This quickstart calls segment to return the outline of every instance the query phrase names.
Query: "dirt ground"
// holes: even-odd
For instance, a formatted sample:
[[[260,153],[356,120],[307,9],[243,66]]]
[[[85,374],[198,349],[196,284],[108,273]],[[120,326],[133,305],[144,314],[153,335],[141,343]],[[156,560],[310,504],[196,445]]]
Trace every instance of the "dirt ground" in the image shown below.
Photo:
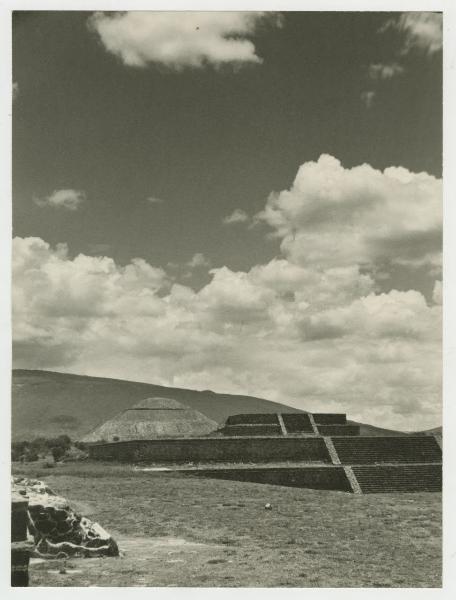
[[[250,587],[441,587],[441,493],[356,495],[232,481],[213,480],[159,472],[134,472],[131,467],[88,463],[73,463],[46,470],[35,464],[15,467],[14,472],[44,479],[54,491],[68,498],[79,511],[97,521],[114,536],[121,550],[120,558],[72,559],[66,562],[33,559],[30,568],[30,586],[179,586],[218,587],[237,586]],[[272,510],[265,510],[265,503],[272,504]]]

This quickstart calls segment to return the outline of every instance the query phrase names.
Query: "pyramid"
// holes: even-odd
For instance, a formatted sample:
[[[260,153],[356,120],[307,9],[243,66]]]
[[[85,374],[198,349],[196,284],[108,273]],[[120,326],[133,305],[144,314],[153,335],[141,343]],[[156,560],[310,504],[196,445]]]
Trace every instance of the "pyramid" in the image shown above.
[[[144,440],[175,437],[190,437],[206,435],[217,430],[218,424],[199,412],[172,399],[155,397],[143,400],[134,406],[127,409],[93,430],[84,437],[81,441],[90,443],[100,441],[112,442],[134,440]]]

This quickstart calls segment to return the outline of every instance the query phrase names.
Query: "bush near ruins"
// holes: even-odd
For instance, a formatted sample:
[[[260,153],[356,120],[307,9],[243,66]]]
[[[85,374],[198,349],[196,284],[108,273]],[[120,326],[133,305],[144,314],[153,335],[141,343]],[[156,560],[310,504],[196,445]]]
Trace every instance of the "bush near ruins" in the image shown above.
[[[54,461],[57,462],[67,458],[80,458],[81,452],[84,452],[86,445],[79,442],[73,443],[71,439],[68,435],[62,435],[52,438],[38,437],[31,441],[26,440],[17,442],[12,442],[12,461],[33,462],[52,454]]]

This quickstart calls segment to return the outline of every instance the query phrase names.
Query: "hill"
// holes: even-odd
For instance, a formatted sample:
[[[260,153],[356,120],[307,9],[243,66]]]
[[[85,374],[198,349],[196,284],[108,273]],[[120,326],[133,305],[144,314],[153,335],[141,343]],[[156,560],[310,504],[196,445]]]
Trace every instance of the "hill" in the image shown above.
[[[113,417],[118,413],[134,405],[145,398],[157,396],[174,399],[204,414],[218,423],[222,424],[230,414],[246,413],[296,412],[296,409],[281,404],[250,396],[222,394],[208,390],[200,391],[168,387],[145,383],[36,370],[13,370],[12,383],[12,423],[13,439],[20,440],[42,436],[49,437],[65,433],[73,439],[78,439],[98,425]]]
[[[355,421],[347,420],[347,423],[361,426],[360,427],[360,436],[403,436],[410,435],[405,432],[397,430],[393,430],[382,428],[367,424],[361,423]]]
[[[65,433],[75,440],[79,439],[97,426],[143,399],[156,396],[174,399],[204,414],[221,425],[230,414],[245,413],[297,412],[297,409],[278,403],[250,396],[215,393],[209,390],[200,391],[122,380],[35,370],[13,370],[12,379],[12,435],[15,440],[29,440],[39,436],[51,437]],[[362,435],[408,435],[402,432],[383,429],[360,423]]]
[[[442,426],[440,426],[434,428],[417,432],[414,432],[413,435],[433,435],[442,437]]]

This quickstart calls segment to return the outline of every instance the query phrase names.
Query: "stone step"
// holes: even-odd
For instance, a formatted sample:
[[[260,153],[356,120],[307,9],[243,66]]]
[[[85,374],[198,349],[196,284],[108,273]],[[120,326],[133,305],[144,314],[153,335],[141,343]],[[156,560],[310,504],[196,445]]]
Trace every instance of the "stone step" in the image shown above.
[[[277,435],[282,435],[282,431],[279,423],[275,424],[244,424],[226,425],[220,430],[223,435],[230,436],[254,436]]]
[[[433,436],[399,437],[339,437],[335,436],[332,440],[342,464],[349,464],[354,465],[359,464],[382,463],[398,462],[405,463],[440,463],[442,459],[442,453],[440,448]]]
[[[360,432],[360,425],[334,424],[318,424],[317,429],[319,434],[325,436],[359,436]]]
[[[298,433],[314,433],[314,431],[308,414],[302,413],[282,413],[282,418],[286,429],[289,434]]]
[[[421,464],[417,465],[404,464],[400,465],[354,466],[352,468],[362,492],[367,493],[398,492],[439,492],[442,488],[442,467],[438,464]]]
[[[312,413],[314,420],[317,425],[346,425],[346,413]]]
[[[240,414],[236,414],[228,416],[226,420],[226,425],[270,425],[268,424],[277,425],[278,423],[277,414],[273,413],[268,413],[264,414],[260,413],[245,413]]]

